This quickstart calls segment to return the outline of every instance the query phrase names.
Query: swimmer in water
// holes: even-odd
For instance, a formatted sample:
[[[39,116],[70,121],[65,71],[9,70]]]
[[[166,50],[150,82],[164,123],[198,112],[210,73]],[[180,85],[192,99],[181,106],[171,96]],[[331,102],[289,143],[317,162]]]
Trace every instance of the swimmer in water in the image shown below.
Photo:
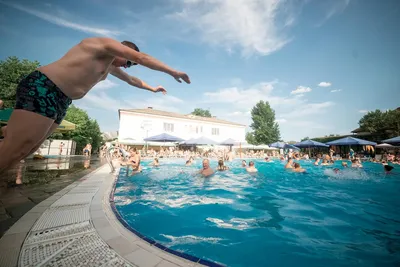
[[[326,166],[330,165],[326,159],[325,158],[321,164],[321,166]]]
[[[266,156],[265,161],[266,162],[271,162],[271,161],[268,156],[267,158]]]
[[[385,174],[391,174],[391,171],[395,168],[392,166],[388,165],[384,165],[384,168]]]
[[[224,162],[221,158],[218,162],[218,166],[217,169],[218,171],[222,171],[229,170],[229,167],[228,167],[224,165]]]
[[[42,66],[28,75],[20,81],[16,93],[16,105],[8,122],[5,138],[0,144],[0,173],[36,151],[44,141],[61,123],[72,100],[81,99],[97,84],[106,79],[109,73],[133,86],[153,92],[168,92],[161,86],[153,87],[121,70],[120,67],[127,68],[138,64],[171,75],[176,81],[190,83],[189,77],[186,73],[175,70],[158,60],[140,51],[134,43],[127,41],[120,42],[109,38],[102,37],[86,38],[71,49],[60,59],[48,65]]]
[[[191,157],[186,161],[185,166],[191,166],[192,162],[192,157]]]
[[[154,161],[150,164],[155,167],[159,167],[159,162],[158,158],[154,158]]]
[[[314,163],[315,166],[318,166],[320,161],[320,159],[321,158],[317,157]]]
[[[212,170],[209,164],[209,160],[208,159],[204,159],[203,162],[203,168],[199,173],[206,177],[208,177],[214,174],[213,168]]]
[[[354,159],[350,161],[352,162],[352,163],[351,167],[354,168],[362,168],[363,167],[359,161],[355,159]]]
[[[343,161],[342,164],[341,162],[342,167],[347,168],[348,167],[348,163]]]
[[[292,171],[297,172],[305,172],[305,169],[301,168],[300,164],[296,162],[295,164],[294,162],[294,169],[293,167]]]
[[[247,167],[247,163],[246,160],[242,160],[242,167]]]
[[[249,165],[246,169],[247,172],[252,173],[258,172],[258,171],[255,167],[255,165],[253,161],[251,161],[250,160]]]
[[[284,168],[287,169],[292,169],[293,167],[293,159],[290,158],[286,164]]]

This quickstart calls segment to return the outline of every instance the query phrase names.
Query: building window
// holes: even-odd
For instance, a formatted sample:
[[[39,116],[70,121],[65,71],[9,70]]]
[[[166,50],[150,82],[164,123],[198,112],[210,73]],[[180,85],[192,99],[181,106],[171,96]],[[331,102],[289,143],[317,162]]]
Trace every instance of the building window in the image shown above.
[[[212,135],[219,135],[219,128],[212,128]]]
[[[174,124],[170,123],[164,123],[164,131],[167,132],[174,132]]]

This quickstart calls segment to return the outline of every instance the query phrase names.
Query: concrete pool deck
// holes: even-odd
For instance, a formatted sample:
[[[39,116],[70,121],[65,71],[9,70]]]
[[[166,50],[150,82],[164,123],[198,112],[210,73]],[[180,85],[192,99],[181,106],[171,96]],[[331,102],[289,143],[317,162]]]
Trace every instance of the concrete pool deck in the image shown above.
[[[38,204],[28,212],[9,229],[0,240],[0,266],[4,267],[25,266],[125,266],[152,267],[196,267],[204,265],[178,257],[148,243],[124,227],[118,219],[111,208],[109,195],[112,191],[116,176],[109,173],[110,167],[106,165],[75,182]]]

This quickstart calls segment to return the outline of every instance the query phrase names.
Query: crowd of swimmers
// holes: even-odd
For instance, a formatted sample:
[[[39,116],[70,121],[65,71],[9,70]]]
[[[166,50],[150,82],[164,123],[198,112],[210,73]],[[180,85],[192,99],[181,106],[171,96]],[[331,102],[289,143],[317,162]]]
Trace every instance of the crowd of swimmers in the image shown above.
[[[225,165],[225,161],[231,162],[234,158],[233,151],[192,151],[186,150],[186,151],[174,149],[161,149],[160,151],[150,150],[145,154],[147,158],[152,157],[154,161],[149,165],[156,167],[160,166],[159,158],[163,158],[176,157],[185,159],[185,166],[191,166],[196,159],[203,159],[202,164],[202,169],[198,172],[205,176],[209,176],[217,172],[228,171],[229,167]],[[301,165],[299,161],[302,160],[309,162],[311,161],[310,156],[299,152],[290,150],[285,154],[266,154],[259,152],[255,153],[251,151],[249,152],[253,157],[257,155],[256,159],[263,155],[265,162],[271,162],[271,158],[279,159],[281,162],[285,162],[284,169],[299,173],[307,171]],[[341,168],[361,168],[363,167],[361,158],[353,152],[349,154],[348,160],[333,156],[332,148],[327,155],[316,154],[313,166],[332,166],[336,160],[341,160]],[[135,148],[129,148],[129,156],[127,160],[122,161],[122,165],[126,166],[134,173],[141,172],[142,168],[140,164],[141,158],[141,153]],[[400,160],[400,155],[392,155],[386,152],[380,160],[373,158],[367,160],[374,163],[381,163],[384,167],[384,172],[389,173],[395,168],[391,165],[399,164]],[[258,171],[255,165],[254,161],[246,162],[246,160],[242,160],[241,165],[248,173],[254,173]],[[208,158],[218,158],[218,164],[214,171],[210,166],[210,162]],[[120,152],[116,149],[114,153],[114,158],[121,158]],[[333,168],[335,173],[341,172],[339,168]],[[118,145],[124,148],[123,145]],[[389,166],[388,162],[392,163]]]

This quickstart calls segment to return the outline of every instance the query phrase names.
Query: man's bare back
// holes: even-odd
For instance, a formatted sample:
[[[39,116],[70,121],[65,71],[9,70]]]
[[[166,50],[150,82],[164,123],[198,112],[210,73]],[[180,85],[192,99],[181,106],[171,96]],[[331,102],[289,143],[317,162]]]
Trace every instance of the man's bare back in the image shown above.
[[[126,82],[130,85],[153,92],[161,92],[165,94],[166,90],[161,86],[153,87],[135,77],[129,75],[119,68],[140,64],[154,70],[169,74],[179,82],[183,81],[190,83],[189,75],[173,69],[149,55],[140,52],[136,45],[128,41],[121,42],[108,38],[89,38],[83,40],[77,45],[73,47],[60,59],[48,65],[41,67],[24,78],[18,86],[16,105],[8,123],[5,138],[0,144],[0,155],[7,155],[0,158],[0,173],[35,151],[59,125],[65,116],[68,107],[73,100],[82,98],[99,82],[105,79],[109,73]]]

